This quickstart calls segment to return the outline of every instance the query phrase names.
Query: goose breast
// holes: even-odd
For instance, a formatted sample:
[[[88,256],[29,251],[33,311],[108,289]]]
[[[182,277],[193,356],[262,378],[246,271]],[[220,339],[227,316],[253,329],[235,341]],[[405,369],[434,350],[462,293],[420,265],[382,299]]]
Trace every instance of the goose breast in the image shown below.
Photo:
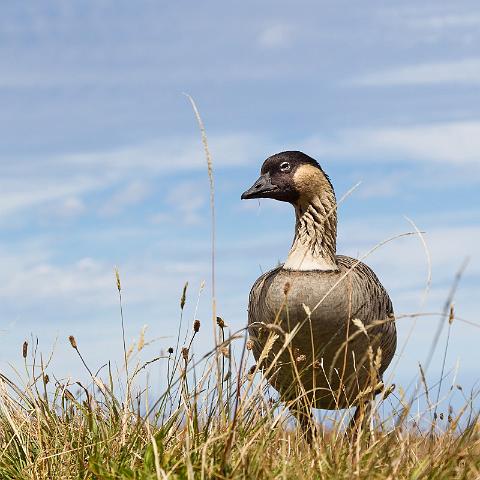
[[[301,393],[306,393],[315,408],[344,408],[354,405],[359,394],[372,379],[372,363],[368,356],[369,346],[379,362],[377,372],[379,380],[392,359],[396,346],[396,333],[392,303],[386,291],[372,270],[365,264],[347,256],[336,256],[338,269],[334,271],[298,271],[285,269],[281,266],[262,275],[254,284],[249,297],[248,328],[253,345],[253,353],[258,362],[269,337],[269,351],[264,351],[261,365],[271,383],[284,398],[294,398]],[[298,326],[297,332],[291,340],[288,348],[284,348],[284,333],[292,332]],[[307,316],[308,309],[312,315]],[[377,356],[380,348],[381,356]]]

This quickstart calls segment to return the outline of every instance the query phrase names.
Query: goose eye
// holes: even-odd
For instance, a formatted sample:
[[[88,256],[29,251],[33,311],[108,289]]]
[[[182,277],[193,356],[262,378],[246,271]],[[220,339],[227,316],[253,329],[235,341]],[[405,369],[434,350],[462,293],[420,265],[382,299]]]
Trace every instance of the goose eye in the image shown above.
[[[282,172],[288,172],[290,169],[290,164],[287,162],[282,162],[279,167]]]

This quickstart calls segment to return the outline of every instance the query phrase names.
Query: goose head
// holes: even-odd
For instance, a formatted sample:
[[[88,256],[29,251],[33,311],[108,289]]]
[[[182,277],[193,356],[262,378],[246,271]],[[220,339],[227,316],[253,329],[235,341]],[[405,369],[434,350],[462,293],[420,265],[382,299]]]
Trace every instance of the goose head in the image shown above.
[[[251,187],[241,195],[241,199],[269,198],[290,203],[294,205],[305,203],[309,203],[314,196],[321,196],[323,192],[333,193],[333,188],[327,176],[323,171],[317,161],[300,151],[286,151],[271,156],[265,160],[261,168],[261,175]]]
[[[261,168],[261,175],[251,187],[241,195],[241,199],[269,198],[290,203],[294,206],[296,215],[295,236],[287,259],[283,268],[294,270],[318,270],[329,271],[337,269],[336,254],[336,229],[337,223],[335,194],[331,182],[316,160],[299,151],[286,151],[274,155],[266,159]]]

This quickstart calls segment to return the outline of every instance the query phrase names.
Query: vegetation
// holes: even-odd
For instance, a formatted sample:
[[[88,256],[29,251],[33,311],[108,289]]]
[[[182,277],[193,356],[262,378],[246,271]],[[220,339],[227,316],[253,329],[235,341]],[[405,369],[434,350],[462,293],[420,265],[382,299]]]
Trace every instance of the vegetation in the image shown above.
[[[110,364],[103,375],[93,373],[84,359],[75,338],[69,338],[72,347],[86,367],[91,380],[89,385],[51,380],[48,366],[25,341],[22,351],[25,364],[24,386],[19,386],[4,375],[0,376],[0,479],[96,479],[235,478],[284,479],[345,478],[426,478],[465,479],[480,478],[480,426],[477,413],[473,411],[473,397],[465,399],[465,407],[456,413],[452,408],[438,415],[436,404],[429,404],[423,414],[413,413],[410,407],[418,397],[430,399],[428,387],[408,399],[388,387],[354,433],[346,431],[349,412],[324,417],[314,425],[315,431],[311,446],[305,441],[304,433],[291,419],[286,406],[273,399],[258,367],[251,367],[251,353],[243,331],[229,336],[224,321],[218,317],[215,326],[218,344],[212,352],[195,362],[192,353],[196,336],[201,326],[197,319],[192,323],[184,347],[179,343],[147,364],[136,361],[133,349],[124,350],[123,374],[114,379]],[[166,391],[156,399],[150,399],[148,389],[133,394],[135,380],[140,372],[152,367],[157,362],[166,362],[168,374]],[[140,352],[146,343],[142,332],[135,349]],[[186,285],[179,305],[183,316],[187,290]],[[386,404],[390,413],[381,415]],[[235,344],[242,349],[234,355]],[[117,275],[118,289],[121,294],[120,280]]]

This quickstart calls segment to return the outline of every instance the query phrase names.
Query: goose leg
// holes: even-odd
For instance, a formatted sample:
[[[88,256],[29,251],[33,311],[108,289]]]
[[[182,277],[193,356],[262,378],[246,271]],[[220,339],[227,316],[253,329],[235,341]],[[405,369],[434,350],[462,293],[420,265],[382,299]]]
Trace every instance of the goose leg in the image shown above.
[[[358,434],[368,423],[370,415],[372,408],[372,400],[362,401],[357,407],[352,417],[347,428],[348,433]]]
[[[311,408],[306,405],[298,398],[290,407],[290,411],[297,421],[303,433],[305,439],[311,446],[313,443],[313,436],[314,420],[313,416],[311,412]]]
[[[354,414],[351,419],[347,428],[347,434],[353,434],[354,437],[358,435],[369,423],[372,410],[372,406],[376,396],[384,391],[384,396],[385,394],[384,387],[382,378],[380,377],[377,382],[381,382],[381,387],[375,389],[373,393],[369,394],[367,397],[360,401],[358,405],[355,410]],[[390,388],[392,392],[395,387],[393,383],[393,390],[391,386]]]

